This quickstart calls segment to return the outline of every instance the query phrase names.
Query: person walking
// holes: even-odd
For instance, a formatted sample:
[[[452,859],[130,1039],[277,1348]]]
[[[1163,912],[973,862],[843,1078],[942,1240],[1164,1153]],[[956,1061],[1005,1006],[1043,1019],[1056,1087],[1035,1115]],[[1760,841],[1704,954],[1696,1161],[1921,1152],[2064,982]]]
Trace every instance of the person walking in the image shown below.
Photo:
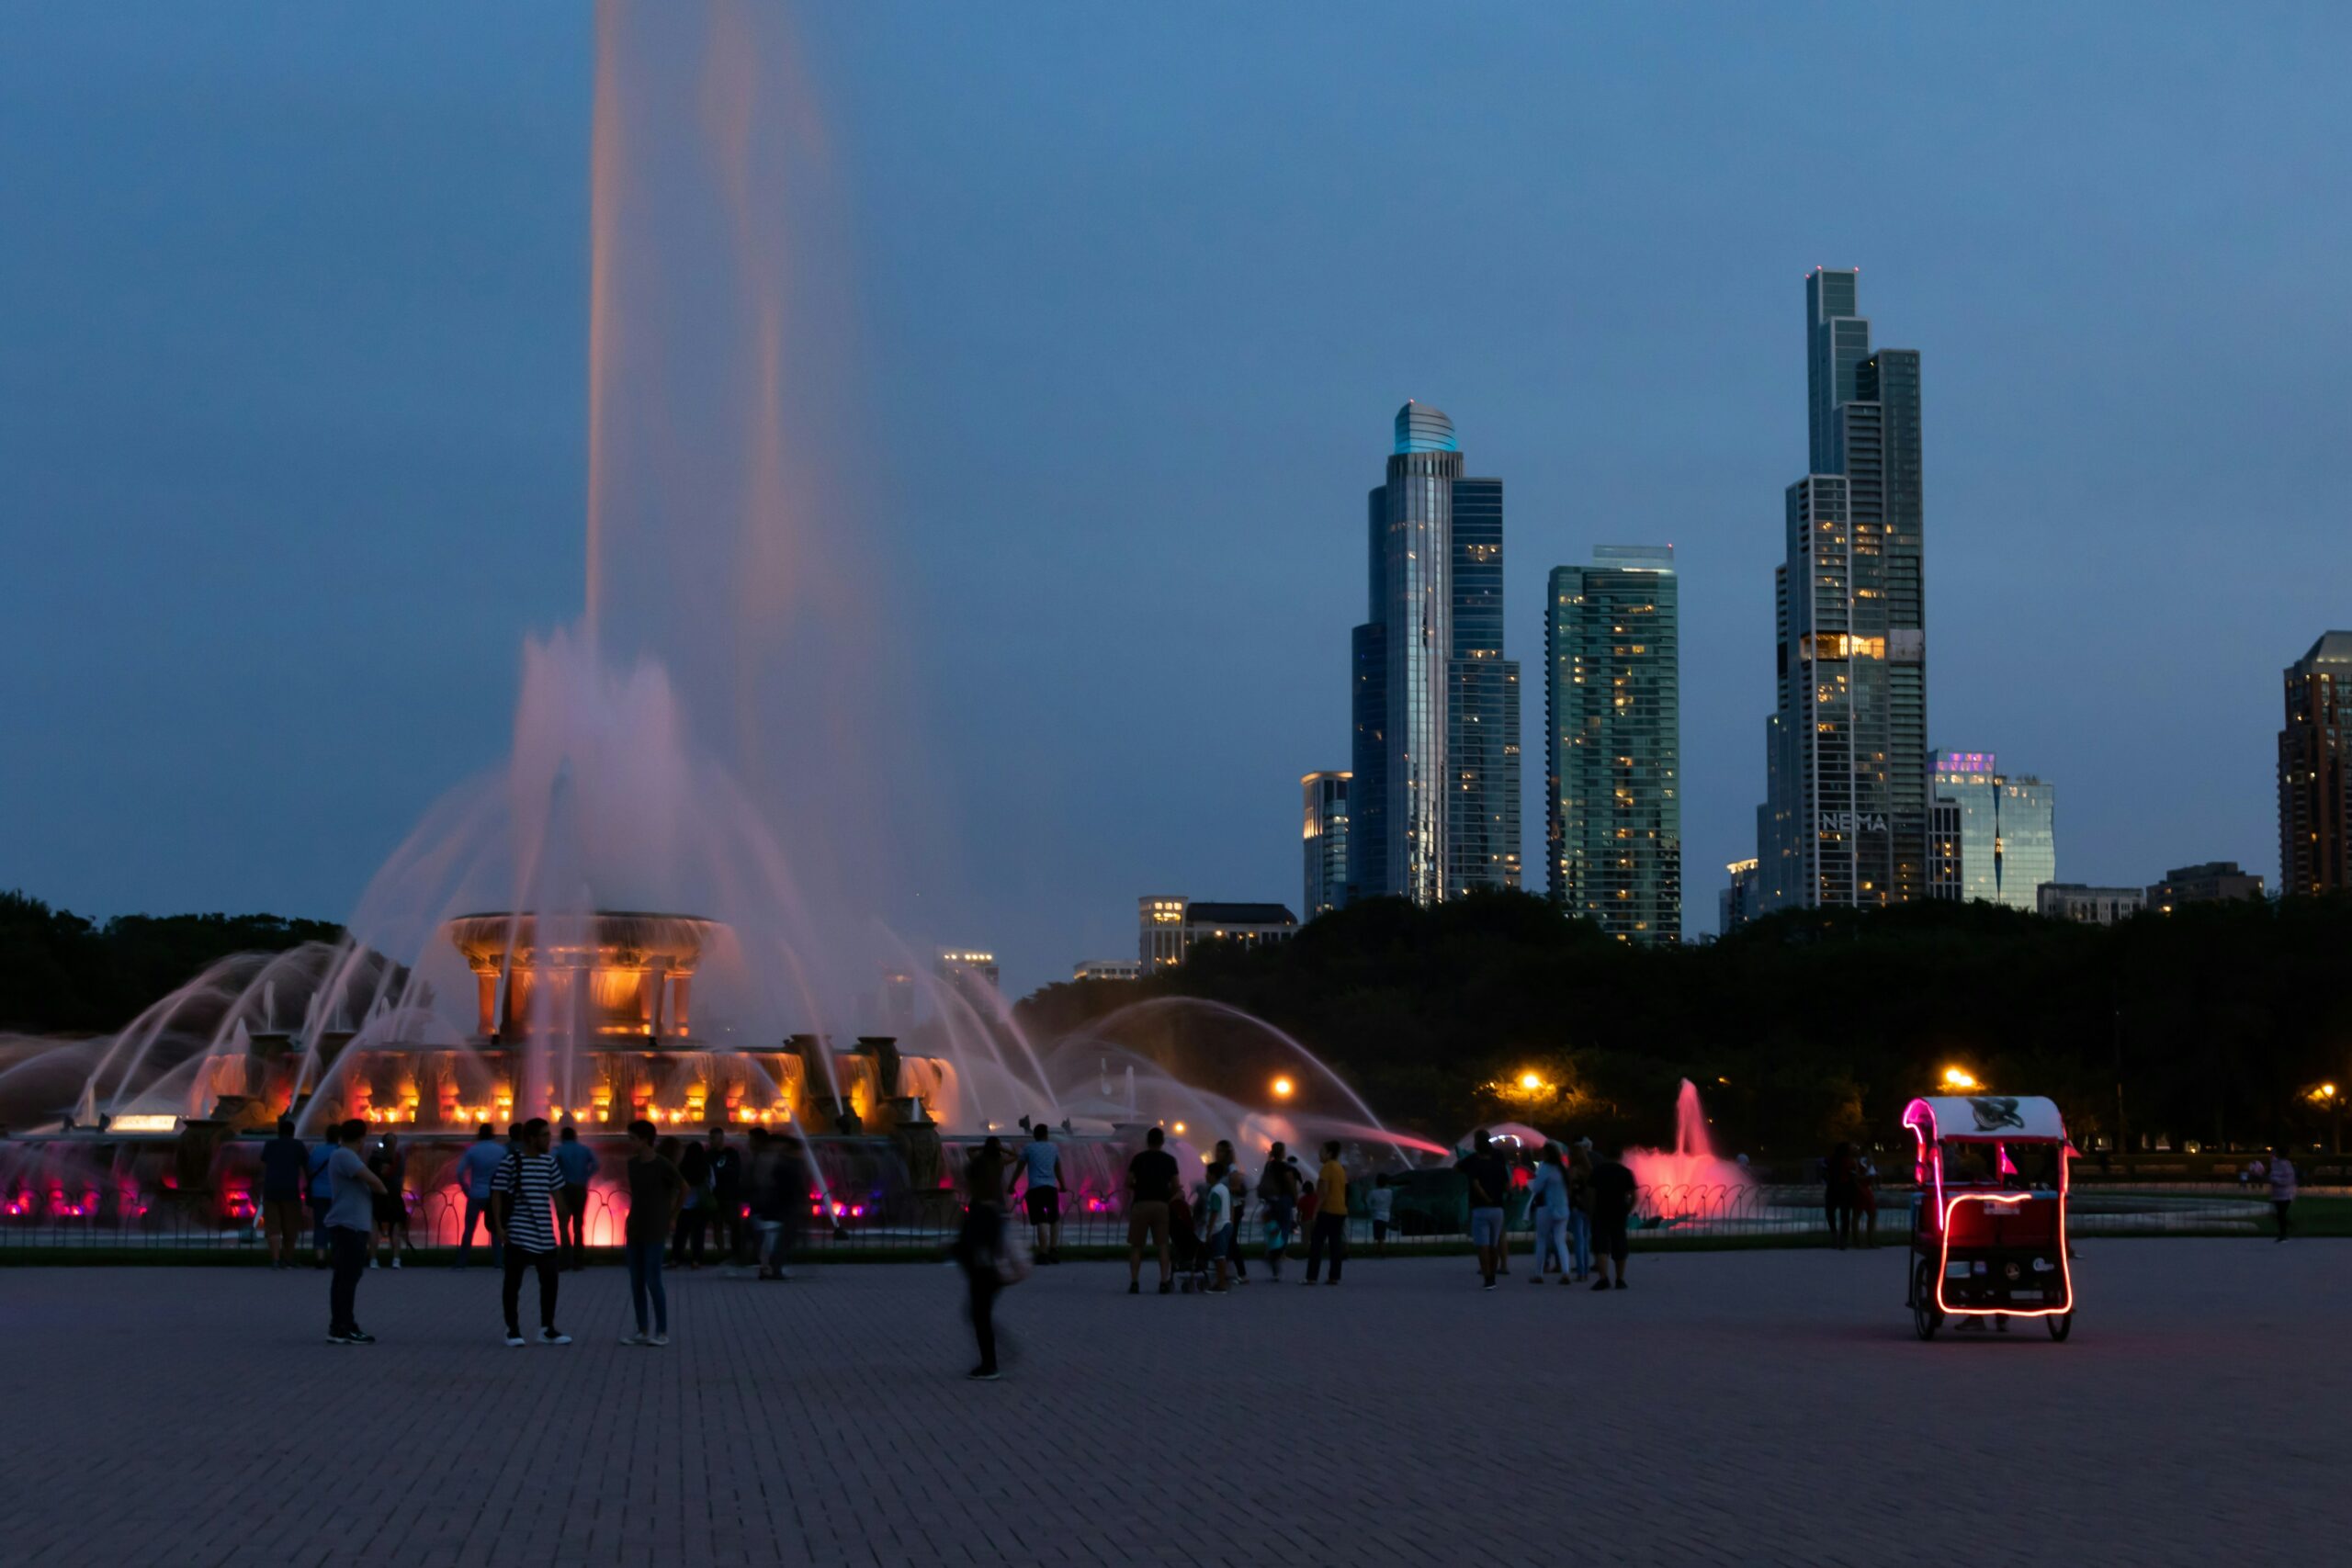
[[[383,1186],[373,1203],[375,1227],[383,1247],[383,1261],[395,1269],[401,1267],[401,1250],[409,1238],[405,1187],[406,1157],[394,1133],[386,1132],[368,1164]]]
[[[1025,1205],[1027,1216],[1035,1236],[1033,1251],[1039,1266],[1057,1264],[1061,1206],[1060,1156],[1050,1139],[1050,1127],[1042,1117],[1032,1122],[1033,1139],[1021,1151],[1016,1181],[1026,1179]]]
[[[700,1140],[686,1141],[677,1160],[677,1168],[685,1184],[684,1206],[680,1210],[672,1240],[671,1263],[698,1270],[703,1261],[711,1202],[709,1154]]]
[[[676,1169],[657,1149],[655,1129],[650,1122],[640,1119],[628,1126],[628,1154],[626,1168],[629,1203],[624,1228],[624,1247],[636,1329],[620,1342],[629,1346],[666,1347],[668,1343],[666,1296],[662,1280],[664,1248],[684,1200],[684,1182]]]
[[[807,1175],[794,1136],[770,1136],[766,1141],[764,1175],[758,1161],[754,1160],[753,1207],[762,1224],[758,1279],[779,1282],[790,1279],[787,1264],[809,1196]]]
[[[1266,1235],[1266,1259],[1271,1276],[1279,1282],[1282,1265],[1294,1229],[1303,1182],[1297,1165],[1287,1156],[1284,1143],[1276,1140],[1271,1146],[1258,1189]]]
[[[1510,1184],[1508,1165],[1494,1152],[1489,1135],[1483,1128],[1476,1134],[1473,1152],[1458,1163],[1456,1168],[1464,1178],[1469,1206],[1470,1235],[1476,1251],[1485,1291],[1496,1289],[1498,1256],[1504,1244],[1504,1222]]]
[[[515,1148],[510,1149],[492,1182],[499,1211],[499,1229],[506,1243],[502,1299],[507,1347],[519,1348],[526,1344],[519,1325],[520,1292],[524,1273],[529,1269],[537,1275],[542,1345],[569,1345],[572,1340],[556,1327],[559,1280],[556,1208],[562,1185],[562,1169],[551,1154],[548,1123],[535,1117],[522,1125]]]
[[[1575,1267],[1573,1278],[1577,1282],[1587,1281],[1591,1275],[1592,1198],[1593,1162],[1591,1139],[1579,1138],[1570,1151],[1567,1171],[1570,1240]]]
[[[1541,1285],[1556,1262],[1560,1285],[1571,1284],[1574,1273],[1566,1239],[1569,1209],[1566,1176],[1557,1144],[1548,1144],[1538,1153],[1530,1184],[1530,1213],[1533,1235],[1532,1282]]]
[[[1329,1284],[1339,1286],[1348,1247],[1348,1176],[1340,1157],[1342,1146],[1339,1141],[1326,1141],[1317,1179],[1315,1214],[1309,1234],[1305,1284],[1316,1284],[1322,1259],[1328,1249],[1330,1258]]]
[[[2290,1235],[2290,1211],[2298,1194],[2298,1174],[2285,1146],[2281,1145],[2275,1149],[2269,1161],[2267,1173],[2270,1197],[2276,1217],[2277,1232],[2274,1240],[2282,1243]]]
[[[1156,1247],[1159,1271],[1159,1294],[1170,1294],[1173,1289],[1170,1204],[1180,1198],[1180,1174],[1174,1157],[1164,1151],[1164,1130],[1154,1125],[1147,1134],[1147,1147],[1131,1158],[1128,1175],[1129,1295],[1139,1293],[1139,1277],[1145,1240],[1148,1238]]]
[[[710,1127],[707,1150],[710,1176],[712,1242],[723,1262],[732,1265],[741,1260],[744,1233],[744,1169],[741,1153],[729,1144],[723,1124]]]
[[[295,1122],[290,1116],[277,1119],[276,1135],[262,1145],[262,1213],[272,1269],[289,1269],[300,1247],[304,1222],[307,1155],[302,1142],[295,1136]]]
[[[306,1193],[313,1220],[315,1258],[313,1268],[323,1269],[329,1267],[331,1240],[327,1217],[333,1203],[332,1156],[342,1141],[342,1122],[329,1122],[319,1142],[306,1156],[307,1184]]]
[[[576,1126],[568,1121],[561,1126],[554,1154],[562,1177],[560,1208],[559,1251],[566,1260],[564,1267],[574,1271],[584,1269],[584,1216],[590,1192],[590,1181],[601,1167],[594,1152],[579,1139]]]
[[[485,1226],[493,1268],[503,1261],[503,1245],[492,1201],[492,1182],[507,1152],[498,1142],[492,1123],[480,1123],[474,1143],[468,1146],[458,1161],[458,1182],[464,1200],[464,1216],[454,1269],[462,1269],[468,1266],[477,1221]]]
[[[367,1133],[367,1122],[354,1118],[341,1124],[330,1145],[326,1170],[332,1191],[325,1220],[332,1258],[329,1344],[365,1345],[376,1342],[356,1322],[355,1292],[369,1261],[369,1245],[374,1227],[374,1196],[383,1191],[383,1184],[356,1152]]]
[[[1594,1167],[1592,1178],[1592,1224],[1595,1250],[1606,1258],[1614,1270],[1614,1290],[1626,1289],[1625,1273],[1629,1224],[1637,1199],[1637,1185],[1632,1171],[1622,1162],[1620,1147],[1613,1140]],[[1612,1289],[1607,1269],[1600,1269],[1591,1288],[1597,1291]]]
[[[967,1377],[973,1382],[992,1382],[1001,1380],[993,1313],[996,1299],[1007,1282],[1001,1252],[1005,1237],[1005,1219],[1001,1199],[1006,1191],[1001,1145],[992,1137],[967,1166],[967,1190],[972,1193],[952,1254],[965,1276],[967,1294],[967,1311],[980,1359]]]

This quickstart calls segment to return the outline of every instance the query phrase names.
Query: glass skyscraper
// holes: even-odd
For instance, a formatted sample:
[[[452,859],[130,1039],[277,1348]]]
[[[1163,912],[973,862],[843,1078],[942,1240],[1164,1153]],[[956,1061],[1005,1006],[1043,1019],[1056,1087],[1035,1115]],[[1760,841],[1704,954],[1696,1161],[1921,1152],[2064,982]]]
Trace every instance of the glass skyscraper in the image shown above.
[[[1396,415],[1385,483],[1367,496],[1369,619],[1352,634],[1354,762],[1351,783],[1350,881],[1362,894],[1395,894],[1425,904],[1482,887],[1516,887],[1520,882],[1518,668],[1502,657],[1502,481],[1465,478],[1453,423],[1441,411],[1408,400]]]
[[[1995,903],[2030,912],[2039,911],[2041,886],[2056,882],[2054,841],[2054,786],[2038,777],[2002,775],[1993,752],[1944,752],[1939,753],[1932,781],[1939,815],[1945,818],[1947,830],[1938,840],[1956,843],[1956,855],[1947,847],[1938,859],[1956,863],[1937,880],[1936,896]]]
[[[1349,848],[1351,830],[1349,798],[1351,776],[1349,773],[1326,771],[1304,774],[1304,880],[1303,919],[1310,920],[1346,905],[1350,897]]]
[[[1546,631],[1547,853],[1550,899],[1568,914],[1594,920],[1613,936],[1635,943],[1672,943],[1680,941],[1678,586],[1670,547],[1600,547],[1589,567],[1557,567],[1550,573]]]
[[[2332,631],[2324,635],[2300,661],[2284,671],[2285,697],[2284,724],[2278,735],[2278,773],[2281,852],[2279,889],[2288,896],[2352,891],[2352,632]]]
[[[1869,321],[1858,315],[1858,272],[1816,270],[1805,278],[1811,473],[1787,489],[1784,509],[1786,560],[1776,571],[1778,709],[1768,727],[1768,799],[1758,817],[1758,857],[1765,908],[1892,904],[1927,897],[1930,868],[1922,546],[1919,359],[1916,351],[1871,348]]]

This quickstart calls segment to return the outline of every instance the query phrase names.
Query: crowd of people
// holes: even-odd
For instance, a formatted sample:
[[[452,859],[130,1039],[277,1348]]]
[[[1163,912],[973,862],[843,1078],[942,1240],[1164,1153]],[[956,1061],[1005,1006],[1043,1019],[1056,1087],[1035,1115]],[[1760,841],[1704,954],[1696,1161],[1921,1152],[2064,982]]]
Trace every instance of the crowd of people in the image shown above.
[[[657,1348],[669,1344],[664,1266],[701,1269],[713,1248],[729,1267],[754,1269],[759,1280],[785,1280],[808,1178],[797,1141],[753,1128],[742,1151],[716,1125],[705,1141],[660,1135],[649,1121],[631,1122],[624,1176],[629,1200],[622,1237],[637,1326],[621,1343]],[[305,1145],[287,1117],[261,1152],[261,1220],[273,1269],[295,1268],[307,1240],[315,1268],[331,1272],[329,1343],[373,1344],[355,1315],[359,1278],[371,1268],[399,1269],[413,1250],[406,1190],[407,1159],[395,1133],[383,1133],[369,1149],[370,1124],[356,1119],[329,1125],[316,1143]],[[537,1118],[510,1126],[503,1138],[486,1122],[454,1163],[454,1181],[463,1205],[453,1268],[468,1268],[478,1234],[486,1239],[492,1267],[500,1269],[505,1344],[527,1345],[519,1321],[523,1280],[536,1277],[541,1345],[570,1345],[556,1321],[560,1273],[585,1268],[585,1223],[599,1158],[568,1122],[558,1131]]]

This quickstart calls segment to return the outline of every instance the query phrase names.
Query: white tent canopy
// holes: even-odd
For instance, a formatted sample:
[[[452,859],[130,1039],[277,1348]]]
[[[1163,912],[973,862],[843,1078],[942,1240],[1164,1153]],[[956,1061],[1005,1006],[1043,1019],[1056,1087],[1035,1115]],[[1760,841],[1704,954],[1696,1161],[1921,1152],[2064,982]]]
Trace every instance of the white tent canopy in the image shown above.
[[[1950,1139],[1993,1142],[2065,1142],[2067,1137],[2059,1108],[2047,1097],[1975,1095],[1926,1097],[1913,1100],[1904,1112],[1904,1125],[1918,1127],[1926,1140]]]

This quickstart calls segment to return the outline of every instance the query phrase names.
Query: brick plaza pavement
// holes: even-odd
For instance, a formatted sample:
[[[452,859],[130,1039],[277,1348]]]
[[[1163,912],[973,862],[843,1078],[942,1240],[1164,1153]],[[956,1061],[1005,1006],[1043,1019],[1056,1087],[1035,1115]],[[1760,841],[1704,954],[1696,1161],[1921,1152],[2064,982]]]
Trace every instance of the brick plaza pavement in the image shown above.
[[[954,1274],[935,1265],[832,1266],[780,1286],[700,1273],[672,1278],[673,1348],[625,1349],[626,1280],[614,1266],[565,1277],[567,1349],[501,1346],[495,1272],[405,1269],[366,1277],[359,1316],[383,1342],[362,1349],[324,1345],[325,1277],[226,1268],[10,1269],[0,1272],[0,1562],[28,1564],[669,1564],[1188,1562],[1205,1563],[2046,1563],[2344,1562],[2352,1517],[2342,1484],[2352,1244],[2098,1239],[2081,1244],[2082,1321],[2063,1347],[2029,1324],[2007,1337],[1911,1339],[1897,1251],[1635,1255],[1631,1290],[1604,1297],[1513,1280],[1482,1295],[1467,1259],[1358,1260],[1340,1291],[1260,1282],[1226,1298],[1126,1298],[1118,1265],[1066,1264],[1009,1292],[999,1315],[1016,1349],[1004,1382],[973,1385]]]

